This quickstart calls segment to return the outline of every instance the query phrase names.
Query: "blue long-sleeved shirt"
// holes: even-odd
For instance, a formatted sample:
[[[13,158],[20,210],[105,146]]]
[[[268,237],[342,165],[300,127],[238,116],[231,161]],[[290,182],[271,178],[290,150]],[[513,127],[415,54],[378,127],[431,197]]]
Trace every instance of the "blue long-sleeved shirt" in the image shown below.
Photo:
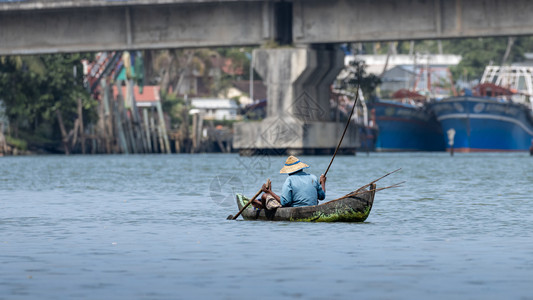
[[[283,207],[294,207],[316,205],[318,204],[318,199],[321,200],[325,199],[325,193],[315,175],[305,173],[304,171],[300,170],[300,171],[290,174],[283,185],[280,200]]]

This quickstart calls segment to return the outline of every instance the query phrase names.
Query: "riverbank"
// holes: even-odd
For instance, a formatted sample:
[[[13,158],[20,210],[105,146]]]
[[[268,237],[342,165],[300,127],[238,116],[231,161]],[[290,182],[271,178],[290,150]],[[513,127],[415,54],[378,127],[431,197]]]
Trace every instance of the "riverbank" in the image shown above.
[[[22,140],[13,138],[5,135],[0,131],[0,157],[5,156],[31,155],[37,153],[27,150],[27,143]]]

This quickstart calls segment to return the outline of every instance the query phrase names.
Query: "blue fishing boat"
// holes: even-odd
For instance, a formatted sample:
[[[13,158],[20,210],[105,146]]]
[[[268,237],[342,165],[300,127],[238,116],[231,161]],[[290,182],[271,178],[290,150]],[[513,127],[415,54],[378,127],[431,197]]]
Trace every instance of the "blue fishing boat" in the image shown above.
[[[531,109],[524,104],[512,102],[510,96],[513,92],[489,83],[485,83],[474,88],[475,93],[468,93],[464,96],[448,98],[431,104],[432,109],[440,122],[444,132],[455,132],[449,136],[445,136],[447,148],[453,147],[456,152],[508,151],[527,151],[531,145],[533,137],[533,115]]]
[[[446,151],[445,143],[443,131],[434,114],[428,108],[424,101],[409,101],[411,102],[392,100],[378,100],[368,105],[375,117],[378,129],[378,136],[376,142],[376,151]]]

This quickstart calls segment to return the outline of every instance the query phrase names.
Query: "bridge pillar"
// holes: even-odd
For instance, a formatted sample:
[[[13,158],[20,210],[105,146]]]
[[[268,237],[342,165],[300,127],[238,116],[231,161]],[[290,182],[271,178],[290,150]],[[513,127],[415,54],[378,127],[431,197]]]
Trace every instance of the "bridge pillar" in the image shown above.
[[[344,54],[338,49],[330,45],[313,46],[292,48],[260,49],[254,50],[254,68],[262,77],[267,87],[267,117],[259,122],[243,122],[235,124],[235,129],[233,145],[243,155],[250,155],[264,153],[270,153],[282,155],[289,154],[329,154],[333,152],[343,131],[345,124],[334,122],[330,116],[330,86],[337,75],[344,66]],[[356,125],[349,128],[340,151],[347,153],[354,153],[359,144]]]

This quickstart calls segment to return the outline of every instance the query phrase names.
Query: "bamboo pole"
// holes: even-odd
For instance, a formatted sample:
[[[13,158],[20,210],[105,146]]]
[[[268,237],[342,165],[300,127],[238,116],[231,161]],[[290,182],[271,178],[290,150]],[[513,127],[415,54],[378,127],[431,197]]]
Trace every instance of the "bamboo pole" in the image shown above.
[[[61,114],[62,113],[58,110],[56,110],[56,114],[60,128],[61,133],[62,137],[62,141],[64,148],[65,154],[69,156],[70,152],[68,145],[68,137],[66,132]]]
[[[161,101],[157,101],[156,104],[159,120],[159,124],[161,128],[164,142],[166,150],[166,152],[170,154],[171,153],[170,148],[170,146],[165,122],[162,108]]]
[[[134,130],[132,122],[132,120],[128,115],[127,110],[124,110],[124,115],[123,115],[126,128],[127,128],[127,132],[129,139],[130,145],[133,153],[135,154],[139,153],[137,146],[137,143],[134,134]]]
[[[229,220],[233,220],[237,219],[242,212],[257,198],[262,191],[262,187],[248,202],[247,204],[243,206],[241,210],[234,216],[230,215],[226,218]],[[267,186],[269,190],[271,186],[271,182],[270,179],[267,179],[266,187]]]
[[[83,120],[83,109],[82,102],[81,98],[78,98],[78,114],[80,138],[82,154],[84,154],[86,153],[85,144],[85,134]]]
[[[371,192],[375,192],[387,189],[401,187],[401,184],[405,183],[407,181],[402,181],[404,182],[397,183],[390,186],[380,188],[376,188],[367,190],[360,190],[363,188],[360,188],[354,192],[346,195],[340,198],[333,200],[332,200],[327,203],[338,201],[347,198],[354,197],[354,196],[362,194]],[[372,184],[370,183],[366,186],[371,186]]]
[[[71,143],[71,147],[73,151],[75,151],[75,147],[77,143],[78,136],[79,130],[79,125],[80,121],[78,117],[75,121],[74,128],[70,131],[69,136],[72,135],[73,135],[72,141]]]
[[[148,112],[146,108],[144,108],[143,111],[143,117],[145,129],[146,139],[146,148],[148,153],[153,153],[152,149],[150,133],[149,121],[148,116]]]
[[[349,116],[345,127],[339,142],[334,153],[332,158],[324,174],[324,177],[327,177],[326,176],[339,149],[341,145],[346,132],[351,121],[352,116],[355,108],[357,105],[359,98],[359,91],[360,85],[358,85],[357,88],[356,100],[355,101],[351,111],[350,116]]]
[[[192,126],[192,133],[193,131],[192,140],[192,146],[191,153],[195,153],[197,150],[198,146],[197,135],[198,117],[198,113],[196,113],[193,115]]]
[[[95,134],[95,130],[94,126],[91,126],[90,130],[90,134],[93,136],[92,143],[91,154],[95,155],[98,151],[97,147],[98,141],[97,135]]]
[[[110,109],[110,87],[107,83],[105,77],[101,82],[103,93],[103,107],[102,111],[103,121],[101,131],[104,137],[106,153],[110,155],[112,148],[111,150],[112,138],[114,141],[113,127],[113,123],[112,116],[113,110]]]
[[[124,133],[124,135],[128,149],[128,154],[130,151],[135,154],[137,151],[135,144],[134,138],[132,134],[132,130],[129,116],[128,115],[127,110],[125,106],[125,98],[122,92],[122,81],[117,81],[117,85],[118,95],[117,99],[118,105],[118,114],[120,117],[122,122],[121,122]]]
[[[152,141],[154,152],[155,153],[159,153],[160,151],[159,149],[157,139],[158,141],[158,134],[157,129],[155,125],[155,121],[154,119],[153,112],[151,112],[150,117],[150,129],[152,133]]]
[[[130,153],[123,124],[122,119],[122,115],[120,107],[123,106],[123,101],[121,92],[121,88],[119,84],[119,82],[117,82],[118,95],[114,102],[114,107],[116,126],[120,143],[122,150],[123,153],[128,154]],[[122,106],[121,104],[122,101]]]
[[[7,142],[5,137],[3,133],[4,129],[4,122],[0,123],[0,156],[6,154],[7,154]]]
[[[157,124],[156,129],[157,127],[157,133],[159,141],[159,143],[160,153],[164,153],[166,152],[165,145],[163,138],[163,131],[161,125],[161,121],[158,116],[157,122],[158,120]]]
[[[128,79],[127,84],[128,94],[131,112],[132,128],[133,133],[135,140],[136,146],[140,153],[148,153],[146,142],[144,137],[144,133],[143,133],[141,120],[136,102],[134,91],[134,83],[133,79]]]
[[[373,181],[361,187],[356,191],[358,191],[367,187],[374,183],[375,183],[380,180],[396,172],[401,170],[401,168],[397,169],[382,176],[377,179],[376,179]]]
[[[175,139],[174,140],[175,148],[175,152],[177,153],[181,153],[180,139],[179,132],[177,132],[179,133],[174,135]]]
[[[182,145],[181,150],[182,148],[182,152],[186,153],[190,151],[189,136],[189,113],[190,103],[186,94],[185,96],[185,105],[182,110],[181,115],[182,113],[182,123],[180,127],[180,140]]]

